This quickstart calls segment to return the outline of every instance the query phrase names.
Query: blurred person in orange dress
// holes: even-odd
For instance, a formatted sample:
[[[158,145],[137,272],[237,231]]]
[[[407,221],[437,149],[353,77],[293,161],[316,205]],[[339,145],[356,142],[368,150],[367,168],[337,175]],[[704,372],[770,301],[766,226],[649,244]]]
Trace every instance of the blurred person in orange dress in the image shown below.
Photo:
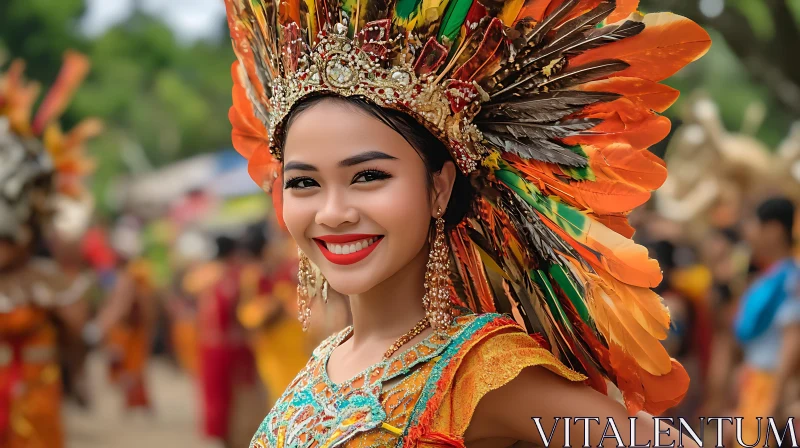
[[[306,349],[306,337],[302,330],[302,326],[296,318],[296,275],[294,271],[296,264],[286,254],[287,237],[275,234],[268,242],[265,226],[256,225],[249,227],[242,244],[248,254],[246,264],[242,272],[242,298],[237,310],[239,320],[250,332],[250,338],[257,364],[259,375],[267,390],[268,408],[279,397],[303,366],[309,354]]]
[[[80,288],[60,270],[57,264],[34,256],[36,247],[45,243],[45,235],[51,235],[54,222],[60,219],[58,202],[61,197],[79,198],[85,193],[81,186],[82,178],[92,167],[82,154],[84,141],[101,130],[99,122],[92,120],[82,122],[67,134],[62,134],[56,120],[66,106],[68,99],[89,70],[88,59],[69,51],[55,86],[44,99],[32,121],[30,116],[39,88],[24,81],[22,61],[12,63],[8,72],[0,78],[0,446],[7,448],[26,448],[63,447],[65,442],[60,412],[62,397],[58,350],[71,350],[69,344],[78,340],[83,317]]]
[[[151,401],[147,387],[146,372],[151,350],[153,335],[157,318],[157,292],[152,267],[146,259],[140,257],[141,249],[140,229],[132,218],[127,217],[122,219],[112,236],[112,244],[120,257],[120,267],[113,287],[94,320],[84,328],[84,338],[92,344],[104,343],[110,357],[110,376],[112,381],[121,387],[125,395],[125,405],[128,410],[141,409],[152,412]]]
[[[241,277],[244,266],[243,254],[236,239],[221,235],[217,240],[217,264],[219,272],[215,282],[200,295],[198,307],[199,355],[199,376],[201,389],[203,425],[204,433],[207,437],[218,440],[226,447],[240,446],[247,443],[250,434],[258,425],[258,412],[246,412],[256,386],[259,385],[254,358],[247,339],[246,331],[238,321],[236,312],[241,296]]]
[[[170,321],[170,335],[172,350],[181,369],[193,376],[197,374],[199,368],[197,315],[198,301],[198,296],[215,282],[218,274],[218,269],[204,270],[213,256],[214,249],[209,239],[202,232],[187,229],[176,239],[173,249],[173,265],[175,272],[170,290],[170,295],[167,305]]]

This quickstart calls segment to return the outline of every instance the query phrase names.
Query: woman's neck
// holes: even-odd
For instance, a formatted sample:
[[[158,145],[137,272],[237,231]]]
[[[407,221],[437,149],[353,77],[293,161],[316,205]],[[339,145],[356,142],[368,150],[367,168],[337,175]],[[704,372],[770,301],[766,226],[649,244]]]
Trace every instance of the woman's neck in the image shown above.
[[[414,259],[394,275],[365,293],[349,297],[354,329],[352,337],[352,342],[354,349],[364,345],[371,340],[394,340],[407,332],[426,315],[422,303],[422,298],[425,293],[424,282],[428,253],[427,244]]]

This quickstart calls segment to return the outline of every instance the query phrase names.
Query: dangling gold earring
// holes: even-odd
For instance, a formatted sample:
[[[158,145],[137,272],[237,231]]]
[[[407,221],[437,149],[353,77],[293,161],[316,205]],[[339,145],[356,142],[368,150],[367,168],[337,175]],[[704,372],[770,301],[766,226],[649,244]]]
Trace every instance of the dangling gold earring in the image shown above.
[[[426,294],[423,298],[423,304],[429,321],[434,329],[438,331],[444,330],[451,324],[453,319],[451,310],[449,268],[450,263],[444,229],[445,221],[440,207],[437,212],[437,218],[435,224],[435,233],[431,246],[425,279]]]
[[[310,307],[312,299],[321,291],[324,302],[327,303],[328,282],[321,273],[318,268],[316,268],[302,251],[298,249],[299,260],[298,275],[297,297],[299,316],[299,320],[302,324],[304,331],[307,331],[310,324],[311,314]]]

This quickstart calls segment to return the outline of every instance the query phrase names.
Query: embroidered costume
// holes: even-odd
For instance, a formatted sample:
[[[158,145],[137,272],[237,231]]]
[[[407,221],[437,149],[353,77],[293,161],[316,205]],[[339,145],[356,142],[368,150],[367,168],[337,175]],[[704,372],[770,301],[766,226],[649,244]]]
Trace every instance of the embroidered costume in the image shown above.
[[[88,70],[88,61],[81,55],[69,52],[55,86],[44,99],[32,121],[31,112],[38,95],[38,87],[22,80],[24,64],[20,61],[12,63],[7,73],[0,77],[0,241],[13,252],[12,261],[0,271],[0,446],[14,448],[62,447],[64,443],[60,414],[62,392],[57,352],[60,341],[70,340],[57,332],[55,317],[59,310],[83,299],[87,288],[83,280],[71,281],[61,273],[55,263],[30,258],[32,246],[58,209],[57,201],[82,197],[81,179],[92,166],[83,156],[83,142],[99,130],[99,123],[92,120],[83,122],[64,136],[55,121],[67,105],[67,101]]]
[[[685,18],[667,13],[641,15],[636,0],[343,0],[226,0],[230,31],[238,60],[233,66],[233,106],[230,112],[234,147],[249,160],[250,176],[267,191],[279,182],[285,121],[293,106],[315,95],[358,97],[412,116],[447,146],[455,163],[477,191],[466,218],[445,237],[450,256],[435,263],[451,266],[450,301],[477,314],[446,324],[447,339],[431,338],[390,362],[375,366],[354,382],[338,388],[325,379],[324,361],[343,336],[325,342],[277,404],[254,439],[254,446],[461,446],[469,416],[487,387],[501,387],[527,365],[544,365],[563,377],[581,381],[606,394],[609,382],[619,388],[629,411],[659,413],[678,403],[687,390],[688,376],[680,364],[671,359],[659,342],[667,336],[670,317],[660,298],[649,289],[661,281],[660,269],[643,248],[633,243],[627,213],[646,202],[666,178],[665,164],[646,149],[667,136],[671,122],[660,115],[677,99],[678,91],[659,83],[705,53],[711,42],[705,30]],[[476,370],[455,370],[465,362]],[[491,313],[511,314],[514,320]]]
[[[444,334],[435,332],[394,359],[386,360],[372,366],[343,384],[335,384],[328,378],[325,367],[331,352],[352,332],[352,326],[324,341],[315,351],[310,361],[292,383],[260,428],[254,440],[254,447],[278,447],[343,446],[344,442],[353,447],[422,446],[447,441],[446,446],[464,446],[461,438],[468,425],[472,412],[483,395],[511,380],[525,367],[541,365],[570,380],[581,381],[586,377],[564,367],[548,350],[542,348],[511,319],[497,313],[460,315]]]

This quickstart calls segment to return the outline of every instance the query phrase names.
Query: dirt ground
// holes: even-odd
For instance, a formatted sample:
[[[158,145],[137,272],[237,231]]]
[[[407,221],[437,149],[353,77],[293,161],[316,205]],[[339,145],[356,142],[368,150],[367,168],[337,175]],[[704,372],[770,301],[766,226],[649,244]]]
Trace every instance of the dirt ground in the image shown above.
[[[89,366],[93,403],[92,409],[85,411],[68,404],[66,410],[66,419],[68,438],[67,448],[171,448],[175,447],[214,448],[220,445],[202,438],[199,428],[197,390],[191,379],[164,360],[156,360],[150,365],[149,379],[155,410],[152,415],[124,413],[121,393],[108,384],[103,359],[98,356],[90,360]]]

